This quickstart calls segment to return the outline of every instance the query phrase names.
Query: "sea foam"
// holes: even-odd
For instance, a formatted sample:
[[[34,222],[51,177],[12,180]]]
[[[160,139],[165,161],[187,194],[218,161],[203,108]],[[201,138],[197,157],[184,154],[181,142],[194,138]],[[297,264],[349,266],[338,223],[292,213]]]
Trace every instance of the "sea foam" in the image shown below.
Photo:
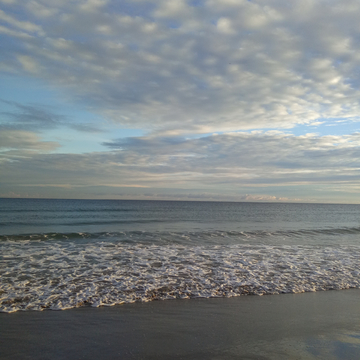
[[[117,236],[104,239],[89,239],[85,233],[60,239],[56,236],[49,242],[50,235],[40,238],[25,236],[18,240],[13,238],[3,239],[0,243],[2,258],[0,269],[0,312],[14,312],[20,310],[41,310],[48,309],[59,310],[82,306],[108,306],[118,304],[158,300],[221,297],[291,293],[337,289],[360,288],[360,247],[355,245],[343,246],[242,244],[214,244],[204,245],[192,244],[190,239],[170,243],[166,241],[156,243],[144,241],[140,243],[124,241]],[[146,234],[140,235],[146,240]]]

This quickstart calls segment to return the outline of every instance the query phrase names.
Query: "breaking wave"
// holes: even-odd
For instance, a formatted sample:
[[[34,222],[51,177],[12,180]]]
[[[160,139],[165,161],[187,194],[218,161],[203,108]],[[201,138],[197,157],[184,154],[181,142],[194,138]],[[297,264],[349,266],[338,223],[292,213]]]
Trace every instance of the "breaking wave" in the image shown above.
[[[0,269],[0,312],[13,312],[21,310],[67,309],[86,305],[99,306],[158,300],[221,297],[291,293],[337,289],[360,288],[360,246],[275,245],[244,243],[219,243],[219,237],[237,237],[259,236],[259,234],[232,232],[168,233],[169,241],[157,233],[140,232],[100,233],[47,234],[2,236],[0,246],[2,257]],[[196,236],[216,237],[218,244],[211,243],[199,245],[196,241]],[[348,231],[350,229],[331,229],[332,232]],[[349,231],[359,231],[358,227]]]
[[[46,233],[24,234],[0,235],[0,241],[26,241],[30,240],[43,241],[49,240],[90,239],[111,239],[115,238],[121,240],[127,240],[136,239],[137,241],[143,239],[151,239],[156,242],[168,238],[172,240],[181,239],[182,242],[186,238],[193,241],[200,240],[200,241],[207,240],[214,238],[219,239],[242,239],[246,238],[251,239],[257,239],[274,237],[291,238],[307,238],[312,236],[316,237],[324,235],[327,236],[352,235],[360,234],[360,227],[341,227],[337,228],[305,229],[293,230],[285,230],[267,231],[263,230],[249,231],[226,231],[220,230],[198,231],[179,232],[173,231],[131,231],[109,232],[94,232],[96,233],[87,232],[57,233],[53,232]]]

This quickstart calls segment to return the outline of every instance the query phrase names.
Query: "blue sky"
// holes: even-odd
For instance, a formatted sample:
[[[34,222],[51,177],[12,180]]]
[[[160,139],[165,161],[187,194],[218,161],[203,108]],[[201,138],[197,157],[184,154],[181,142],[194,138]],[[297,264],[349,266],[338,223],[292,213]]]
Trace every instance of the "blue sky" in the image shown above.
[[[297,0],[289,2],[281,0],[205,0],[201,1],[171,0],[144,1],[80,0],[0,0],[0,197],[17,197],[201,200],[323,202],[360,203],[360,119],[360,27],[358,23],[360,5],[359,1]]]

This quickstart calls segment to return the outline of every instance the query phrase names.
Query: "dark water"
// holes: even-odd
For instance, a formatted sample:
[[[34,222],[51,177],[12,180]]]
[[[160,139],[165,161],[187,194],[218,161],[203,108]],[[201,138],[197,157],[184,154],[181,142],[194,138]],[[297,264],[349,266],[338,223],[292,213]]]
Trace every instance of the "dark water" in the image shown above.
[[[27,309],[61,309],[90,304],[95,306],[161,299],[203,297],[228,297],[246,294],[269,294],[352,288],[360,287],[360,205],[197,202],[155,201],[0,199],[0,248],[2,256],[0,267],[0,310],[8,312]]]
[[[360,205],[256,203],[204,202],[101,200],[62,200],[40,199],[0,199],[0,235],[10,235],[14,238],[19,235],[52,234],[58,238],[66,235],[74,237],[80,233],[86,233],[86,237],[96,237],[107,234],[121,234],[125,232],[141,232],[149,234],[172,232],[183,234],[192,233],[197,241],[206,245],[208,238],[211,234],[227,234],[236,243],[247,237],[256,242],[260,239],[271,242],[279,237],[283,240],[303,244],[309,243],[320,244],[359,244],[360,226]]]

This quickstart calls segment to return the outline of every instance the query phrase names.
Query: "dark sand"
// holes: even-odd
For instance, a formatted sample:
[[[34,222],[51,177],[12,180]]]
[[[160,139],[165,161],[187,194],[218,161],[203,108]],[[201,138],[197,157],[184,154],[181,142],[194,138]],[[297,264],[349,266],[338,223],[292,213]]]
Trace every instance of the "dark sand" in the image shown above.
[[[253,296],[244,296],[236,298],[160,301],[124,305],[111,307],[91,308],[86,307],[63,311],[23,312],[8,314],[0,313],[0,359],[71,359],[110,359],[290,359],[360,359],[360,290],[344,290],[289,295]]]

